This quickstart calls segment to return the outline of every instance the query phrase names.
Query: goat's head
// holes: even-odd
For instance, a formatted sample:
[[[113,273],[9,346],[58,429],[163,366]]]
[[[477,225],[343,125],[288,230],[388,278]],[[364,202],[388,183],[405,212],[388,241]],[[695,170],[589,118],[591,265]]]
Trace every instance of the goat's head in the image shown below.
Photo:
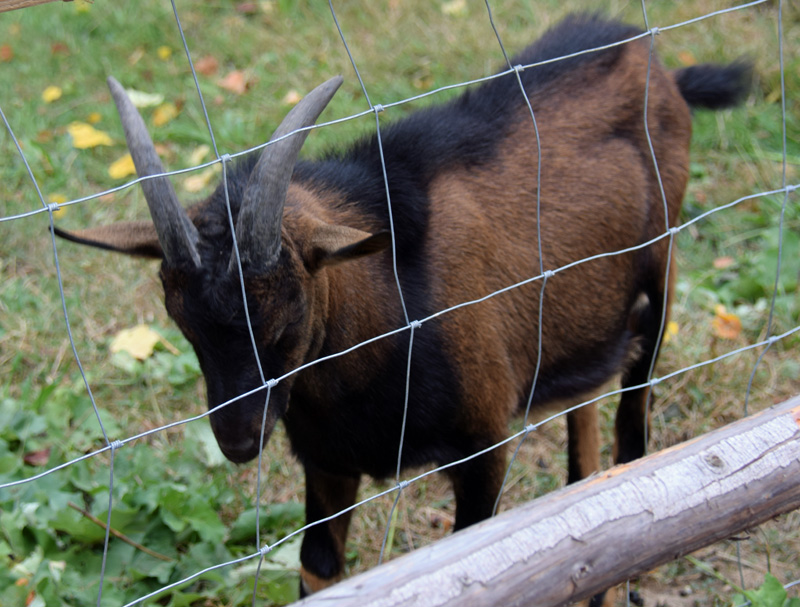
[[[233,462],[245,462],[258,455],[261,436],[267,439],[278,418],[285,413],[294,376],[286,377],[271,388],[266,413],[267,393],[264,381],[279,377],[301,365],[318,351],[324,332],[327,279],[321,268],[382,250],[389,244],[386,233],[371,234],[304,215],[291,230],[283,220],[292,173],[307,133],[342,82],[338,76],[316,88],[290,111],[262,152],[233,208],[229,224],[216,217],[216,234],[208,238],[204,202],[186,214],[167,176],[151,177],[140,182],[153,220],[58,234],[79,242],[132,254],[160,257],[166,308],[196,351],[206,382],[213,431],[224,454]],[[165,172],[141,117],[117,81],[109,77],[109,85],[122,122],[127,143],[139,177],[148,177]]]

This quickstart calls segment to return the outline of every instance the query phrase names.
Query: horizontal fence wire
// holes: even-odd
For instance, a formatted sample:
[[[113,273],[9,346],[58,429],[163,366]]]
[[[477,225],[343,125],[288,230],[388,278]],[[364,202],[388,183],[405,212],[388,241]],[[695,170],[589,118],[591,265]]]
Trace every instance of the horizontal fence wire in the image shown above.
[[[425,325],[463,308],[480,304],[516,289],[540,282],[542,303],[547,280],[555,275],[596,260],[631,253],[666,239],[671,242],[680,233],[696,226],[713,215],[761,198],[782,195],[784,200],[779,222],[779,233],[784,233],[784,213],[789,200],[800,185],[788,183],[786,168],[786,114],[784,89],[783,102],[784,139],[783,148],[783,176],[782,187],[755,193],[713,208],[686,221],[679,226],[670,227],[665,207],[666,229],[661,235],[637,246],[603,253],[558,267],[547,268],[541,250],[541,234],[537,239],[540,248],[539,259],[541,264],[539,273],[469,301],[464,301],[421,318],[410,318],[404,302],[402,305],[406,322],[401,326],[336,353],[310,361],[277,377],[267,377],[259,360],[258,365],[262,385],[227,401],[202,414],[192,416],[120,439],[110,437],[103,426],[99,410],[91,390],[90,383],[82,366],[71,328],[66,296],[60,270],[56,240],[52,235],[53,254],[65,325],[71,347],[104,438],[105,446],[60,465],[24,479],[0,484],[0,490],[32,482],[93,457],[110,452],[109,506],[104,544],[104,555],[108,553],[110,523],[113,504],[113,475],[114,455],[119,449],[139,440],[207,417],[242,399],[258,394],[263,395],[265,403],[263,415],[265,420],[271,390],[281,382],[313,366],[351,353],[366,346],[406,332],[410,334],[406,378],[406,408],[408,404],[408,386],[413,380],[411,365],[415,331],[425,331]],[[403,489],[431,475],[464,463],[527,436],[544,425],[570,412],[608,397],[643,388],[650,388],[664,381],[752,350],[759,350],[763,354],[774,344],[800,333],[800,325],[773,335],[772,314],[775,304],[773,295],[765,338],[758,341],[660,376],[653,375],[652,364],[649,382],[643,384],[612,390],[535,423],[529,423],[526,416],[523,429],[509,435],[500,442],[460,460],[428,470],[408,479],[401,479],[400,464],[405,427],[397,429],[401,436],[397,472],[393,486],[368,496],[340,512],[297,529],[270,545],[261,543],[261,534],[257,531],[257,549],[248,555],[212,566],[128,603],[126,607],[138,604],[172,589],[178,588],[214,570],[231,566],[256,558],[262,560],[273,550],[315,526],[323,524],[338,516],[350,512],[382,497],[397,492],[397,498]],[[648,28],[643,33],[620,42],[545,61],[518,66],[511,64],[493,20],[492,25],[509,68],[491,76],[440,87],[418,95],[382,104],[373,104],[368,93],[335,12],[333,2],[329,2],[331,14],[359,81],[369,109],[299,130],[321,129],[374,114],[378,131],[378,142],[381,142],[379,114],[383,110],[512,74],[520,78],[520,73],[524,70],[621,45],[640,39],[650,38],[652,44],[658,34],[689,25],[727,13],[749,9],[768,1],[760,0],[718,11],[714,11],[682,22]],[[42,213],[48,213],[51,229],[54,225],[53,212],[63,207],[82,204],[135,186],[145,180],[166,176],[176,176],[205,169],[218,164],[222,165],[223,183],[227,184],[226,170],[230,160],[261,150],[281,140],[274,140],[231,154],[220,154],[216,142],[212,121],[209,117],[197,77],[191,52],[177,8],[172,0],[172,4],[176,25],[181,37],[213,148],[215,159],[189,168],[171,171],[158,175],[134,179],[122,185],[60,203],[46,203],[42,194],[39,183],[26,157],[2,108],[3,100],[0,96],[0,115],[21,159],[24,163],[40,205],[27,212],[0,217],[0,222],[20,221]],[[233,242],[243,301],[247,301],[246,292],[237,245]],[[256,506],[260,503],[261,477],[263,450],[263,439],[259,450]],[[387,212],[392,218],[392,212],[385,164],[381,156],[387,200]],[[258,360],[258,349],[249,314],[247,320],[253,352]],[[394,270],[398,288],[398,295],[403,302],[403,294],[396,266],[396,250],[393,246]],[[236,237],[226,187],[225,196],[229,211],[230,231]],[[103,574],[101,570],[97,604],[102,604]],[[528,102],[531,118],[531,127],[536,127],[535,113]],[[776,271],[775,293],[777,293],[780,265]],[[486,1],[488,19],[492,18],[490,2]],[[787,588],[797,585],[800,581],[787,583]],[[781,54],[781,72],[785,68]],[[297,130],[281,138],[292,137]],[[541,175],[541,157],[537,168]],[[535,389],[535,379],[528,405]],[[394,228],[392,223],[392,240],[394,244]],[[537,192],[537,217],[539,204]],[[398,504],[395,498],[393,508]]]

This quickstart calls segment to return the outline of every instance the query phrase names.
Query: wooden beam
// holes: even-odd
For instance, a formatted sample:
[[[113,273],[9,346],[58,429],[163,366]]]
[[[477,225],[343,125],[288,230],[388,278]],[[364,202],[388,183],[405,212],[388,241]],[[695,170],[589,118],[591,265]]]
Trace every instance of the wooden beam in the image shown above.
[[[56,1],[58,0],[0,0],[0,12],[4,12],[19,9],[26,8],[35,5]],[[73,0],[61,0],[64,2],[70,2]]]
[[[512,510],[304,599],[297,605],[351,607],[529,606],[556,607],[585,598],[695,550],[746,530],[782,513],[800,508],[800,396],[791,400],[680,445],[602,473]]]

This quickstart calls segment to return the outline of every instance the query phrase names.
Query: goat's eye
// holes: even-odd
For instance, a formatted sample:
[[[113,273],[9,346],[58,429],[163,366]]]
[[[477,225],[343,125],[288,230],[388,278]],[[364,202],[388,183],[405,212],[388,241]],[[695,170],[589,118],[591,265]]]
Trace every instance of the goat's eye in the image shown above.
[[[284,341],[294,335],[296,329],[301,323],[303,317],[298,317],[298,318],[282,325],[277,328],[273,339],[273,343],[277,344],[280,342]]]

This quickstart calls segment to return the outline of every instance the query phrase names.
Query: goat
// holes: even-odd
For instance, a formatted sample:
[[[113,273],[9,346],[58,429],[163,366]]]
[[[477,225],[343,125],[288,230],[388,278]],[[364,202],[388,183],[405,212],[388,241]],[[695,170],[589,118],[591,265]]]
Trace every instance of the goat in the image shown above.
[[[315,89],[291,110],[263,151],[227,168],[227,180],[207,199],[183,210],[166,176],[141,181],[153,222],[130,222],[58,234],[70,240],[132,255],[160,258],[166,309],[196,351],[205,380],[210,409],[246,394],[213,412],[209,420],[223,454],[237,464],[254,458],[280,418],[306,475],[306,518],[311,524],[353,505],[362,474],[380,478],[394,474],[403,419],[410,331],[398,332],[337,357],[330,356],[407,325],[394,274],[392,247],[408,319],[426,319],[435,312],[481,297],[540,274],[540,262],[551,271],[581,259],[643,245],[676,224],[687,182],[692,105],[714,109],[736,105],[747,91],[748,65],[696,66],[670,72],[650,58],[649,40],[639,40],[533,67],[484,82],[445,104],[418,111],[382,130],[382,142],[388,186],[384,182],[377,137],[368,137],[314,162],[297,160],[306,135],[342,82],[337,76]],[[620,375],[624,390],[616,413],[614,460],[623,463],[641,456],[645,449],[647,388],[646,384],[660,345],[660,329],[674,276],[669,240],[661,239],[644,248],[587,261],[549,276],[545,287],[534,281],[414,326],[402,467],[450,463],[502,441],[510,419],[526,402],[540,361],[532,408],[569,407]],[[593,16],[573,14],[512,60],[512,65],[527,65],[628,39],[640,33],[636,28]],[[456,494],[456,531],[490,516],[504,476],[507,455],[499,447],[447,471]],[[303,594],[328,586],[342,576],[349,513],[307,529],[301,549]],[[599,470],[598,411],[589,405],[568,413],[569,483]],[[163,173],[162,165],[143,123],[121,86],[110,77],[109,84],[139,176]],[[231,228],[234,222],[246,297],[242,293]],[[536,118],[540,148],[518,75]],[[248,309],[257,350],[252,347],[244,307]],[[272,382],[265,414],[266,378],[280,378]],[[387,206],[387,186],[391,201],[393,232]],[[324,361],[290,372],[322,357]]]

